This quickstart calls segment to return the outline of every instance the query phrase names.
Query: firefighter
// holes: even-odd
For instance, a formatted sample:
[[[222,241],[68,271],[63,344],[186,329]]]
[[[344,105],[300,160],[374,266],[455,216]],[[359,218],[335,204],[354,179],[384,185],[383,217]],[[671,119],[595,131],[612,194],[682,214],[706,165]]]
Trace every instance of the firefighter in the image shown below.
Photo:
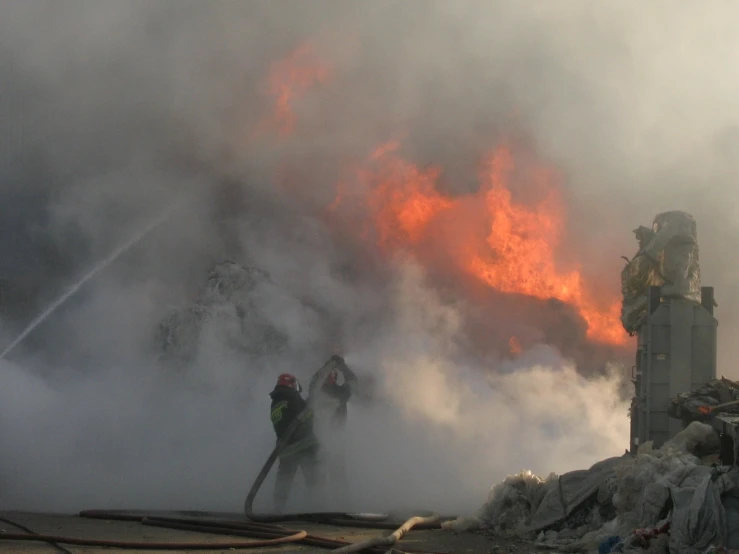
[[[311,396],[315,399],[314,407],[317,431],[324,453],[326,468],[330,476],[330,481],[337,485],[334,489],[336,494],[348,494],[348,487],[344,449],[346,444],[344,435],[348,412],[347,405],[352,396],[358,381],[357,377],[341,356],[335,355],[332,358],[338,368],[332,370],[318,387],[318,374],[314,375],[310,385]],[[338,382],[341,374],[343,383]]]
[[[316,395],[316,410],[318,414],[319,424],[334,430],[343,428],[347,418],[347,405],[357,384],[357,377],[341,356],[335,355],[331,359],[337,364],[338,369],[334,369],[328,374]],[[312,379],[309,387],[312,392],[317,388],[318,373]],[[339,373],[343,375],[343,383],[339,384]]]
[[[313,431],[313,412],[309,410],[301,416],[307,405],[301,395],[302,389],[296,377],[290,374],[281,374],[278,378],[275,388],[270,394],[272,399],[271,408],[271,419],[278,441],[282,438],[290,425],[299,417],[300,422],[287,443],[279,455],[279,464],[274,494],[274,506],[278,514],[284,510],[291,486],[298,468],[302,470],[308,488],[315,491],[319,484],[320,478],[318,458],[319,442]]]

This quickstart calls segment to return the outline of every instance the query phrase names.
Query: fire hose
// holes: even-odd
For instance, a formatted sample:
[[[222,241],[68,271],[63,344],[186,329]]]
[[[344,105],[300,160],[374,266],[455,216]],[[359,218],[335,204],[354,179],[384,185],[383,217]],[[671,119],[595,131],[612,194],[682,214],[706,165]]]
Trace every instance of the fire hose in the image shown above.
[[[260,548],[297,542],[303,540],[308,534],[304,531],[300,531],[294,534],[266,540],[252,541],[201,543],[186,542],[182,543],[172,542],[161,543],[118,541],[112,540],[86,539],[51,535],[4,533],[0,534],[0,540],[21,541],[39,541],[54,544],[60,543],[79,546],[85,546],[111,548],[145,550],[200,550]],[[239,535],[238,531],[230,534]]]
[[[317,518],[321,520],[328,519],[328,523],[343,520],[348,516],[349,520],[363,520],[362,514],[349,514],[330,512],[307,514],[280,515],[274,514],[253,514],[253,503],[260,488],[274,463],[296,429],[305,416],[310,412],[315,401],[313,391],[310,391],[306,402],[307,406],[291,424],[278,442],[259,473],[249,492],[245,501],[244,510],[247,518],[253,521],[286,521],[293,518],[301,519],[308,515],[313,519]],[[359,552],[363,550],[377,546],[391,546],[413,527],[417,525],[424,525],[438,527],[440,522],[440,517],[437,513],[425,517],[419,516],[410,518],[399,528],[389,536],[349,545],[335,551],[339,553]],[[313,381],[322,384],[329,373],[344,361],[335,355],[315,373]]]
[[[30,535],[40,535],[34,531],[26,526],[4,517],[0,517],[0,521],[13,526],[20,529],[24,531]],[[64,547],[57,543],[52,541],[44,541],[55,548],[59,551],[65,554],[74,554]],[[2,535],[0,532],[0,538]]]
[[[256,538],[260,541],[221,543],[149,543],[97,540],[45,535],[0,534],[0,540],[44,541],[51,544],[58,543],[82,546],[95,546],[115,548],[200,550],[217,548],[240,549],[263,547],[295,542],[345,553],[362,551],[378,554],[394,551],[392,546],[410,530],[440,528],[441,517],[437,514],[412,517],[396,529],[397,523],[388,521],[389,514],[379,514],[336,512],[320,512],[285,514],[254,514],[253,503],[259,490],[275,461],[300,422],[300,416],[288,428],[284,435],[277,443],[254,482],[245,500],[244,510],[247,521],[235,514],[215,512],[187,511],[97,510],[87,510],[79,513],[80,517],[111,520],[137,521],[145,525],[199,532]],[[307,521],[323,524],[395,529],[390,535],[355,543],[311,535],[306,532],[285,528],[272,522]],[[344,361],[335,355],[316,372],[315,381],[322,384],[329,372]],[[310,390],[306,408],[300,415],[306,417],[315,400]],[[406,552],[420,552],[408,548]]]
[[[97,547],[144,550],[197,550],[261,548],[303,541],[308,535],[306,531],[295,531],[291,530],[287,533],[277,533],[261,528],[252,529],[247,527],[242,531],[234,530],[228,535],[254,537],[266,540],[250,541],[225,542],[145,542],[89,539],[36,533],[27,527],[6,518],[0,518],[0,520],[26,531],[26,534],[0,532],[0,540],[13,541],[33,541],[44,542],[67,554],[72,553],[60,544]],[[131,520],[132,516],[128,515],[126,519]]]
[[[324,512],[300,514],[254,514],[253,509],[253,504],[257,494],[277,458],[301,423],[311,413],[315,400],[314,391],[310,390],[306,402],[306,407],[287,428],[283,436],[277,441],[276,445],[264,464],[252,486],[245,500],[244,509],[245,515],[249,520],[262,522],[299,520],[304,521],[328,521],[336,519],[355,519],[352,515],[344,512]],[[313,381],[317,383],[323,383],[331,371],[339,368],[340,360],[339,356],[334,356],[316,372]]]
[[[230,535],[239,535],[260,538],[275,538],[297,535],[299,531],[271,523],[261,523],[247,522],[234,518],[234,514],[220,514],[216,512],[133,511],[117,510],[90,510],[79,513],[83,517],[98,519],[128,521],[137,521],[145,525],[193,532]],[[309,546],[332,550],[344,547],[354,547],[355,543],[309,534],[301,539],[293,541]],[[384,554],[388,549],[379,543],[374,546],[366,546],[363,542],[362,551],[372,554]],[[434,554],[427,550],[405,549],[406,552]],[[220,548],[222,543],[211,543],[211,548]],[[378,541],[386,540],[382,536]]]
[[[340,548],[334,551],[337,554],[346,554],[360,552],[364,549],[379,546],[392,546],[399,540],[412,528],[417,524],[425,524],[438,523],[440,519],[439,514],[433,514],[428,517],[415,516],[409,519],[400,527],[389,536],[372,539]]]

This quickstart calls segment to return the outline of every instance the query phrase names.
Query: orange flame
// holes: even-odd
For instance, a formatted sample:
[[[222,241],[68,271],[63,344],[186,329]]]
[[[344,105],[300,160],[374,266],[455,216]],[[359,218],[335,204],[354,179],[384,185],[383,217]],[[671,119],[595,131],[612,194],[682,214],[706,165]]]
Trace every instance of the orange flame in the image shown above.
[[[543,299],[554,298],[574,306],[587,324],[587,335],[592,340],[617,345],[625,344],[627,338],[619,322],[620,302],[615,298],[603,304],[595,301],[586,288],[578,269],[563,272],[557,267],[555,254],[564,229],[564,207],[555,173],[545,167],[538,167],[525,173],[535,187],[545,191],[544,199],[531,206],[514,203],[510,187],[516,165],[511,151],[504,147],[499,148],[488,158],[481,179],[483,185],[471,203],[482,217],[467,218],[460,208],[465,197],[444,197],[435,188],[442,169],[434,166],[423,170],[399,156],[400,143],[390,142],[379,147],[371,157],[369,167],[359,171],[361,179],[369,187],[367,204],[371,212],[378,243],[384,250],[404,248],[412,250],[425,238],[442,212],[453,213],[456,228],[466,228],[464,236],[485,236],[485,228],[471,228],[480,220],[487,220],[489,224],[485,242],[453,245],[461,269],[500,292],[521,294]]]
[[[487,180],[486,207],[492,221],[487,241],[490,251],[471,256],[467,266],[471,273],[494,288],[503,292],[523,294],[539,298],[554,298],[573,305],[588,324],[588,336],[592,339],[615,344],[624,344],[627,338],[619,322],[620,304],[616,299],[608,307],[599,306],[585,289],[579,270],[561,273],[555,265],[555,249],[559,245],[564,223],[564,207],[559,195],[559,188],[551,173],[540,171],[535,174],[544,181],[537,183],[548,191],[547,196],[533,208],[513,204],[510,191],[506,185],[515,166],[511,153],[504,147],[495,152],[488,163],[488,171],[482,177]]]
[[[300,46],[285,59],[272,64],[266,82],[266,91],[274,100],[274,112],[271,119],[265,121],[258,127],[258,131],[264,131],[270,127],[274,127],[279,135],[286,136],[294,132],[297,121],[297,117],[294,111],[295,103],[305,95],[306,91],[316,84],[324,84],[332,77],[333,71],[332,67],[317,58],[314,47],[307,43]]]
[[[398,247],[416,244],[423,236],[428,225],[438,213],[453,206],[453,201],[442,196],[434,189],[441,170],[436,166],[422,171],[396,154],[400,146],[396,141],[382,145],[373,153],[372,159],[376,164],[371,170],[363,172],[364,180],[372,186],[369,198],[369,206],[374,214],[379,246],[384,247]]]

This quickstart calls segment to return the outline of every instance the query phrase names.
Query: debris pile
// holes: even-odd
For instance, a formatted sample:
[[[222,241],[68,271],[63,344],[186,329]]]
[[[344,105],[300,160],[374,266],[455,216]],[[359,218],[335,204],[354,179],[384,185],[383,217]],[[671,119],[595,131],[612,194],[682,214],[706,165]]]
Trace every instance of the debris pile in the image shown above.
[[[209,273],[206,285],[198,298],[187,305],[170,310],[159,325],[156,341],[161,360],[175,365],[189,363],[197,356],[199,346],[211,323],[215,324],[214,334],[234,351],[257,355],[279,351],[285,344],[286,338],[265,319],[254,305],[254,288],[268,281],[267,274],[257,268],[244,267],[231,261],[225,261],[215,265]]]
[[[721,379],[713,379],[700,388],[688,393],[681,393],[670,401],[668,413],[671,417],[682,420],[686,426],[693,421],[708,421],[712,415],[719,413],[739,415],[739,383],[722,377]]]
[[[513,475],[492,488],[487,502],[475,517],[446,522],[444,528],[454,531],[475,531],[502,538],[518,538],[533,541],[539,548],[567,552],[660,552],[703,553],[712,548],[739,548],[739,469],[715,465],[720,448],[719,437],[711,426],[695,421],[658,449],[653,449],[651,442],[642,445],[636,455],[627,454],[598,462],[589,469],[541,478],[527,471]]]

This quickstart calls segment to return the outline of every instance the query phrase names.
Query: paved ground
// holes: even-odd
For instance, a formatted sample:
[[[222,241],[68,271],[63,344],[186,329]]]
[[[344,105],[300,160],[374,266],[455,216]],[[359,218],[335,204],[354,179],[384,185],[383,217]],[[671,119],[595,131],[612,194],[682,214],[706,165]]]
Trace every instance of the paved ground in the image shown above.
[[[236,552],[218,547],[219,543],[250,540],[245,538],[175,530],[146,526],[136,522],[123,522],[80,518],[75,516],[12,512],[0,512],[0,516],[24,525],[36,533],[59,536],[138,542],[190,542],[213,543],[213,549],[198,551],[203,553]],[[492,553],[503,554],[510,552],[525,554],[537,552],[534,548],[524,543],[493,540],[477,534],[454,534],[439,530],[426,531],[411,531],[396,547],[402,551],[403,547],[447,554],[477,553],[484,554]],[[288,526],[293,529],[305,530],[311,534],[354,542],[387,534],[391,531],[329,526],[295,522],[291,522]],[[38,553],[48,554],[59,551],[46,543],[0,541],[0,552],[13,553]],[[331,551],[314,547],[295,545],[285,545],[266,548],[245,549],[241,552],[285,554],[300,554],[326,552]],[[73,554],[111,553],[117,551],[109,548],[65,546]],[[22,531],[0,521],[0,533],[18,533]],[[127,549],[118,552],[153,552],[153,550]],[[182,550],[167,550],[164,552],[194,552]]]

